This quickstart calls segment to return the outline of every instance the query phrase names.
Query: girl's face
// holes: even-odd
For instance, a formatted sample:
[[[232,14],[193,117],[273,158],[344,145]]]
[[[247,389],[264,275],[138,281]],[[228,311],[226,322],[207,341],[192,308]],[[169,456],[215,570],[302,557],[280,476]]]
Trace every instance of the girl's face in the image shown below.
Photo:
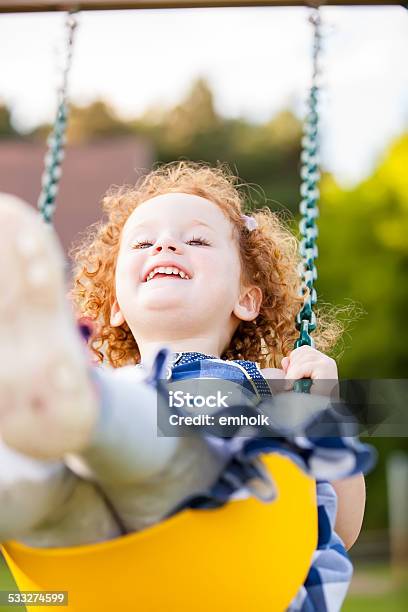
[[[242,290],[240,261],[232,225],[217,205],[203,197],[182,193],[168,193],[145,201],[136,208],[125,223],[122,234],[116,269],[116,299],[111,311],[111,325],[118,325],[127,322],[136,340],[140,334],[145,337],[147,332],[153,338],[156,334],[167,339],[185,334],[205,334],[215,330],[224,337],[220,342],[228,341],[241,319],[252,320],[257,316],[261,297],[259,288]]]

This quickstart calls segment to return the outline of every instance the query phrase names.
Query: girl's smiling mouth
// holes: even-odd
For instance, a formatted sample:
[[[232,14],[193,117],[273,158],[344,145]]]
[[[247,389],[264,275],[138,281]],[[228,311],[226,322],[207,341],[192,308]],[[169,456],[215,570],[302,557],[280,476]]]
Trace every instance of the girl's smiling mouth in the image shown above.
[[[160,265],[150,269],[144,277],[143,282],[148,282],[154,279],[169,277],[167,278],[177,279],[190,280],[190,275],[183,269],[177,265],[172,264],[170,265]]]

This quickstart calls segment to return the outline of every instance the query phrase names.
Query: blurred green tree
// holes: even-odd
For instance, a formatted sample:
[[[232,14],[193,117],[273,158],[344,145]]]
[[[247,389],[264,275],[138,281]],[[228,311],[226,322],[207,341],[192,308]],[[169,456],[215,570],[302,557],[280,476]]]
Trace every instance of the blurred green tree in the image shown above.
[[[11,114],[9,108],[4,104],[0,102],[0,138],[15,138],[21,136],[15,129],[12,124],[11,119]]]
[[[188,148],[193,146],[196,139],[216,132],[221,126],[223,121],[217,114],[214,107],[213,95],[211,90],[204,79],[197,79],[193,84],[185,99],[167,112],[163,119],[160,134],[160,139],[163,150],[178,151],[180,156]]]
[[[243,180],[260,185],[269,201],[279,207],[287,207],[295,212],[297,207],[298,177],[297,173],[300,151],[301,123],[289,110],[282,111],[265,124],[254,124],[242,119],[225,119],[217,114],[211,89],[204,79],[198,79],[192,86],[184,99],[177,106],[166,113],[150,112],[147,117],[160,117],[160,122],[156,122],[150,133],[155,143],[158,161],[167,162],[183,157],[195,161],[204,160],[213,164],[219,161],[226,162]]]
[[[69,144],[76,144],[94,141],[100,139],[107,139],[134,134],[134,128],[131,123],[121,120],[116,114],[112,107],[102,100],[97,100],[86,106],[78,106],[74,104],[70,105],[67,133],[67,139]],[[52,124],[40,124],[39,126],[24,136],[30,139],[42,141],[46,140],[52,129]]]
[[[111,138],[131,134],[131,129],[128,123],[119,119],[113,109],[102,100],[97,100],[89,105],[83,107],[72,105],[70,111],[70,115],[67,135],[69,143],[77,143],[104,138]]]
[[[355,323],[352,341],[352,349],[345,354],[342,363],[342,373],[344,377],[390,378],[405,377],[408,369],[408,330],[405,325],[405,313],[408,300],[408,284],[405,279],[408,268],[408,177],[405,169],[408,163],[408,134],[398,139],[387,151],[372,175],[354,188],[347,190],[339,187],[330,175],[325,176],[322,182],[322,195],[319,244],[319,292],[323,299],[336,304],[347,298],[360,302],[366,314]]]
[[[347,190],[340,187],[331,176],[326,175],[322,183],[322,195],[319,243],[320,252],[318,290],[319,298],[334,304],[342,305],[349,299],[360,303],[366,314],[354,321],[346,340],[347,349],[338,364],[341,378],[406,378],[408,369],[408,329],[406,325],[406,306],[408,302],[408,172],[408,134],[404,134],[389,147],[372,175],[352,189]],[[379,451],[378,467],[367,477],[368,502],[365,523],[368,528],[384,528],[387,522],[386,459],[390,452],[397,449],[408,450],[408,438],[373,438],[369,440]]]

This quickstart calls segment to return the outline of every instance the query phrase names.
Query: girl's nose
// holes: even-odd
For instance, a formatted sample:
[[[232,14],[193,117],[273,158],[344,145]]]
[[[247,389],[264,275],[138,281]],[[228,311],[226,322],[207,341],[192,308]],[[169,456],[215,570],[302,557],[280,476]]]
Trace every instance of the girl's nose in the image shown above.
[[[163,237],[158,239],[153,247],[153,253],[159,253],[168,251],[181,254],[182,252],[182,247],[180,242],[173,238],[169,236],[170,237]]]

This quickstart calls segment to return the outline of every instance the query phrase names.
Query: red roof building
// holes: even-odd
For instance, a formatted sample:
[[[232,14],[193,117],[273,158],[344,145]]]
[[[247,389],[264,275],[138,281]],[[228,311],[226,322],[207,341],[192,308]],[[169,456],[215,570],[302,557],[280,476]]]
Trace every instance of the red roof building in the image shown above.
[[[92,143],[67,146],[58,198],[55,219],[55,227],[66,252],[75,237],[89,225],[101,218],[100,200],[111,185],[134,184],[140,174],[150,169],[154,159],[153,148],[150,141],[135,137],[127,137],[105,140],[99,140]],[[44,144],[20,141],[0,141],[0,191],[13,194],[36,206],[40,190],[46,148]]]

